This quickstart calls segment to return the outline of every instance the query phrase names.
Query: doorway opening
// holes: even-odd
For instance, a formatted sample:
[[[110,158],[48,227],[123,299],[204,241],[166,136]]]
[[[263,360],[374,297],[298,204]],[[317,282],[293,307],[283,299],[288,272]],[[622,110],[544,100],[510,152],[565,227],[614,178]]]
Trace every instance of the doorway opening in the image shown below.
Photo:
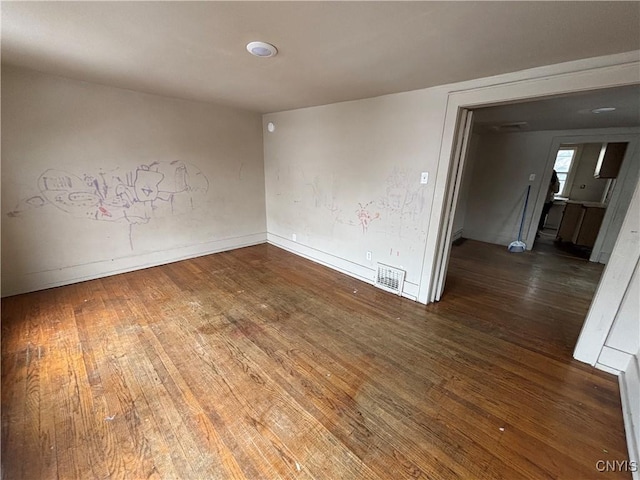
[[[467,287],[483,293],[473,298],[488,298],[491,291],[498,294],[487,319],[512,317],[521,320],[495,326],[505,334],[515,326],[520,338],[527,338],[527,328],[530,335],[531,346],[556,344],[554,352],[570,358],[604,267],[609,258],[638,180],[638,85],[630,86],[462,111],[455,145],[449,201],[451,210],[445,213],[450,242],[443,246],[436,296],[460,293],[461,283],[474,278]],[[604,118],[586,116],[582,111],[595,109],[590,102],[598,104],[614,97],[634,94],[635,115]],[[612,144],[623,144],[625,148],[615,178],[598,177],[596,167],[601,154]],[[552,212],[544,212],[554,167],[560,168],[558,153],[570,158],[568,168],[562,168],[558,204]],[[505,247],[516,238],[528,185],[532,191],[529,206],[524,216],[524,239],[528,249],[524,254],[509,254]],[[588,248],[579,255],[568,255],[557,248],[562,245]],[[503,311],[496,309],[498,304],[514,306]],[[533,317],[539,321],[527,324],[526,320]],[[537,228],[544,213],[542,229]]]
[[[615,209],[618,202],[613,202],[618,177],[622,176],[620,182],[630,181],[629,186],[637,181],[637,170],[630,164],[622,168],[630,142],[622,141],[602,142],[603,137],[585,135],[582,143],[563,143],[551,155],[555,157],[543,209],[538,224],[537,231],[532,249],[550,254],[585,259],[605,264],[613,247],[614,235],[610,235],[605,245],[604,239],[607,235],[611,217],[605,222],[606,213],[610,206]],[[599,236],[603,237],[595,248]],[[615,140],[615,136],[611,136],[608,140]]]

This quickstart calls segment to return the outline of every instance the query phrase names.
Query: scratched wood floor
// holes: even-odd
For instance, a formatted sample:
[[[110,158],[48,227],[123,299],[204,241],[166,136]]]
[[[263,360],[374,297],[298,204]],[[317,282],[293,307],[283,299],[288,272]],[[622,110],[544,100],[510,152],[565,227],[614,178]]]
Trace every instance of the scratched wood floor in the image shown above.
[[[2,478],[7,479],[368,479],[553,479],[630,478],[630,474],[597,473],[596,461],[627,459],[618,387],[614,377],[572,360],[571,352],[602,268],[580,261],[536,253],[508,254],[505,248],[468,241],[453,249],[447,294],[441,303],[427,307],[381,291],[272,246],[261,245],[64,287],[2,299]]]

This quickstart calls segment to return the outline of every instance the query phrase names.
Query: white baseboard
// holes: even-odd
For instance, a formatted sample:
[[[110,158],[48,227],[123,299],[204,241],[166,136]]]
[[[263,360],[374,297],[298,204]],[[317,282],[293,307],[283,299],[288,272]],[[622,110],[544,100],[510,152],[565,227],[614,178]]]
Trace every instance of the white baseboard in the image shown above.
[[[290,240],[275,234],[267,233],[267,242],[276,246],[282,248],[290,252],[355,278],[361,281],[371,284],[375,284],[375,277],[376,269],[371,267],[359,264],[351,261]],[[402,296],[412,300],[417,301],[418,289],[418,285],[410,282],[405,281],[403,289]]]
[[[201,256],[263,243],[267,240],[266,231],[254,234],[226,238],[204,243],[184,246],[162,251],[154,252],[79,265],[75,265],[58,269],[24,274],[14,278],[2,280],[2,297],[51,288],[127,272],[156,266]]]
[[[640,375],[640,366],[638,363],[638,357],[634,356],[628,367],[627,372],[621,372],[619,379],[620,390],[624,423],[628,449],[629,453],[629,463],[634,462],[635,470],[632,474],[634,480],[640,480],[640,417]]]
[[[619,370],[596,362],[594,366],[596,369],[618,376],[620,375],[621,371]]]
[[[452,233],[451,241],[454,242],[459,239],[462,238],[463,233],[463,229],[460,229],[455,232]]]
[[[517,240],[517,234],[512,236],[508,236],[500,234],[494,235],[488,235],[483,231],[476,231],[464,229],[464,234],[467,239],[479,241],[484,243],[488,243],[496,245],[501,245],[507,247],[514,241]],[[524,232],[522,240],[527,246],[526,250],[532,250],[533,245],[527,242],[527,237]]]
[[[602,349],[597,361],[596,366],[602,370],[609,371],[600,366],[605,366],[616,371],[614,372],[610,372],[618,375],[618,374],[626,370],[633,356],[631,354],[605,345]]]

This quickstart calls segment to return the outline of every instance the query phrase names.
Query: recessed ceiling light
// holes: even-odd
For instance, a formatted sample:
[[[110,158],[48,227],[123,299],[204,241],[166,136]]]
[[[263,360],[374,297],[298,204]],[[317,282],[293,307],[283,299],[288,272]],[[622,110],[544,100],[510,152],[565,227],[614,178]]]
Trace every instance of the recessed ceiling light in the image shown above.
[[[606,113],[611,112],[616,110],[616,108],[614,107],[602,107],[598,108],[591,110],[591,113],[595,114]]]
[[[255,41],[247,44],[246,48],[248,52],[255,56],[260,57],[266,58],[275,56],[278,51],[276,47],[268,43],[263,42],[259,41]]]

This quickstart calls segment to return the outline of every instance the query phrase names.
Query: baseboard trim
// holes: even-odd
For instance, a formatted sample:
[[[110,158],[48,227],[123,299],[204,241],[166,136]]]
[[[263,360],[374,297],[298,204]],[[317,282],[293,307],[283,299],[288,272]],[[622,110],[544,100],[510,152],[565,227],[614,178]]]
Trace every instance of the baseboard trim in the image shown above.
[[[604,346],[602,349],[597,361],[596,367],[601,366],[605,366],[616,371],[616,375],[626,370],[633,356],[629,353],[608,346]]]
[[[354,262],[334,255],[302,244],[298,242],[294,242],[276,234],[267,233],[267,242],[273,245],[312,261],[372,285],[375,283],[375,269]],[[417,302],[418,289],[418,285],[410,282],[405,281],[402,296]]]
[[[2,297],[31,292],[80,282],[157,266],[197,257],[250,246],[265,243],[267,239],[266,232],[226,238],[193,245],[188,245],[166,250],[96,262],[82,265],[76,265],[58,269],[24,274],[18,277],[2,280]]]
[[[596,362],[597,363],[593,366],[597,369],[616,376],[619,376],[621,372],[620,370],[616,369],[600,363]]]
[[[623,416],[626,437],[629,455],[629,462],[635,462],[636,470],[631,473],[634,480],[640,480],[640,446],[637,441],[640,437],[640,432],[637,431],[638,425],[638,419],[634,420],[632,412],[633,410],[630,392],[630,388],[635,388],[628,385],[628,377],[625,372],[621,372],[619,376],[619,382]],[[634,368],[638,369],[637,360]],[[636,370],[635,374],[638,378],[638,373]],[[638,385],[634,386],[637,390]],[[636,377],[636,382],[638,381]]]

